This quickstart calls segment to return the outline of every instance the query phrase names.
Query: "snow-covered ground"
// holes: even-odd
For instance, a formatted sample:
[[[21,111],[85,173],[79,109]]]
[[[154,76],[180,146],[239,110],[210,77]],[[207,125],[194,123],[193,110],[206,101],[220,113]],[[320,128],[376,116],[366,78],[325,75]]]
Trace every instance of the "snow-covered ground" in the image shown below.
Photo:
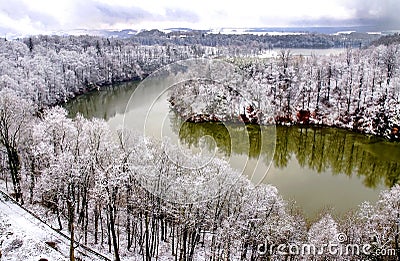
[[[68,247],[65,243],[60,241],[59,237],[53,233],[48,229],[44,225],[11,201],[1,193],[0,198],[0,238],[1,260],[40,260],[41,258],[49,260],[68,260],[68,255],[64,255],[68,252]],[[57,250],[50,247],[46,242],[55,242],[56,244]]]
[[[69,260],[69,240],[58,233],[16,204],[11,199],[1,192],[0,194],[0,261],[23,261],[54,260]],[[99,257],[80,249],[76,249],[75,255],[83,260],[99,260]],[[56,244],[54,248],[45,242],[50,242],[50,244]]]

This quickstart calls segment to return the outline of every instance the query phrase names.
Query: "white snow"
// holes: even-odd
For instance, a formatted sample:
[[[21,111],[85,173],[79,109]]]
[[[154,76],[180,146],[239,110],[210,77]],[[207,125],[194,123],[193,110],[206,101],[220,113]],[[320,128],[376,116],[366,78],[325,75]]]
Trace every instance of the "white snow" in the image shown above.
[[[62,236],[45,224],[16,204],[0,191],[0,252],[2,255],[0,260],[14,261],[39,261],[41,258],[53,261],[62,260],[69,260],[69,239]],[[80,248],[75,250],[75,257],[79,257],[83,260],[99,260],[92,254],[88,253],[84,250]],[[49,246],[46,242],[55,242],[55,249]],[[5,186],[3,180],[0,185],[2,191]]]
[[[332,34],[335,35],[342,35],[347,34],[348,35],[352,33],[355,33],[357,31],[353,31],[349,30],[350,31],[340,31],[336,33]]]
[[[57,251],[44,242],[56,242],[56,246],[63,252],[69,248],[62,242],[59,239],[51,230],[46,228],[41,222],[33,218],[30,214],[26,212],[9,200],[4,195],[0,195],[0,247],[2,255],[2,260],[28,260],[36,261],[41,258],[45,258],[49,260],[68,260],[68,256]]]
[[[238,35],[249,34],[261,36],[266,35],[274,36],[291,35],[303,35],[307,33],[300,32],[296,32],[276,31],[263,31],[251,30],[248,28],[213,28],[215,29],[211,29],[209,33],[212,34],[217,34],[234,35]]]

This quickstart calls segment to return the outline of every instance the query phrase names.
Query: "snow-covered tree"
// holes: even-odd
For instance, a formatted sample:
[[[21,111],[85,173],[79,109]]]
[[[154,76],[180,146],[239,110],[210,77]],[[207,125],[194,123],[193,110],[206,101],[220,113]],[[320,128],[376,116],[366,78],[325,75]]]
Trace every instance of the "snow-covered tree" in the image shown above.
[[[7,165],[12,182],[16,201],[22,204],[24,203],[23,192],[21,186],[21,164],[20,145],[21,145],[24,133],[29,123],[33,116],[33,105],[28,101],[21,98],[13,91],[9,89],[4,89],[0,91],[0,144],[2,148],[1,154],[6,155],[8,164]]]

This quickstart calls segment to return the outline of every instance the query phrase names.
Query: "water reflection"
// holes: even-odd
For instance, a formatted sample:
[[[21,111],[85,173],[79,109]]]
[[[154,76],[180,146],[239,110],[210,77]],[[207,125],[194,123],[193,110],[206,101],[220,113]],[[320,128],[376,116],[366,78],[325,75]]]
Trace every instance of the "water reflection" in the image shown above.
[[[364,185],[370,188],[375,188],[381,183],[388,187],[399,183],[400,171],[400,144],[387,142],[382,139],[334,128],[307,128],[278,126],[276,130],[276,147],[273,159],[274,167],[281,169],[287,168],[294,156],[301,168],[307,168],[320,173],[330,171],[333,175],[344,174],[350,177],[354,175],[362,177]],[[267,163],[271,156],[264,148],[271,143],[271,135],[264,135],[261,141],[261,128],[268,133],[268,127],[260,127],[255,125],[247,125],[245,131],[243,126],[227,126],[217,123],[194,123],[186,122],[182,124],[172,124],[177,132],[180,125],[179,134],[179,139],[190,147],[198,147],[199,139],[206,135],[212,136],[216,142],[219,152],[229,157],[231,153],[241,155],[246,154],[251,158],[260,158]],[[245,133],[249,134],[250,148],[247,152],[247,146],[240,146],[246,138],[239,135],[233,135],[232,141],[229,133]],[[214,145],[210,142],[210,148]],[[231,143],[237,145],[231,147]]]
[[[102,118],[108,121],[109,119],[114,117],[118,114],[122,114],[124,113],[129,100],[132,94],[140,82],[132,82],[120,84],[114,86],[110,86],[104,87],[99,91],[92,92],[85,95],[78,96],[64,105],[64,106],[68,111],[70,116],[73,117],[78,113],[82,114],[85,118]]]

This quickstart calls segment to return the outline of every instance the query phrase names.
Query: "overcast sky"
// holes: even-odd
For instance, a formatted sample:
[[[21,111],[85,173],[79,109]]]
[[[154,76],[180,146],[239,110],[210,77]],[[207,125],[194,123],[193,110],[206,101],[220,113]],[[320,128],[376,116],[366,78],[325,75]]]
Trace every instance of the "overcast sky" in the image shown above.
[[[400,0],[272,0],[244,0],[240,1],[232,0],[204,0],[200,1],[192,0],[139,0],[0,0],[0,33],[4,34],[9,33],[31,34],[46,33],[54,31],[77,29],[164,29],[174,27],[188,27],[196,29],[205,29],[225,27],[271,27],[294,26],[339,26],[362,25],[377,25],[387,29],[400,29]]]

